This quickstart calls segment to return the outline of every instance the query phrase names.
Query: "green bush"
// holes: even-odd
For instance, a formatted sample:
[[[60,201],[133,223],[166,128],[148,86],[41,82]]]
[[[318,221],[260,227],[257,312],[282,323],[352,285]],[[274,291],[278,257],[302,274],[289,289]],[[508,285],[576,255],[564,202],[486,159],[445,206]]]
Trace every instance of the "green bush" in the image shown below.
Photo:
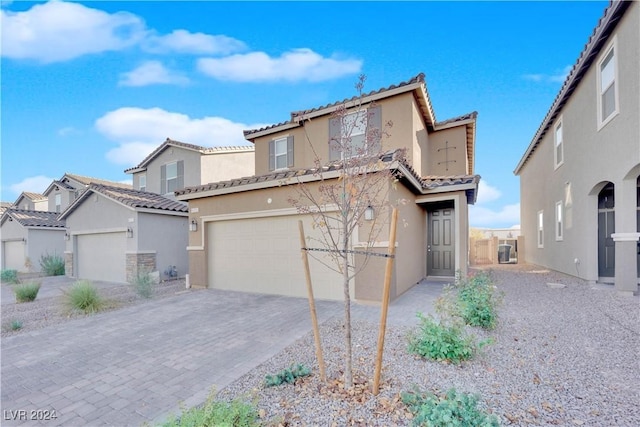
[[[60,276],[65,274],[65,264],[64,259],[60,256],[55,254],[51,255],[47,253],[48,254],[41,255],[39,263],[41,267],[42,272],[47,276]]]
[[[16,297],[16,301],[19,303],[27,302],[31,302],[35,300],[40,288],[40,284],[31,282],[31,283],[20,284],[15,286],[14,290]]]
[[[409,336],[409,344],[408,348],[409,352],[416,354],[424,358],[440,361],[448,361],[456,363],[469,359],[474,355],[476,348],[473,337],[466,335],[461,324],[454,322],[447,323],[436,321],[431,315],[425,316],[421,313],[416,314],[420,321],[417,331],[413,331]]]
[[[151,298],[153,291],[153,279],[149,271],[145,270],[140,270],[136,276],[133,281],[133,285],[138,295],[144,298]]]
[[[0,281],[3,283],[8,283],[12,284],[19,283],[17,270],[13,269],[5,269],[0,272]]]
[[[23,323],[19,320],[16,319],[11,322],[10,327],[13,331],[19,330],[23,327]]]
[[[456,284],[457,294],[457,299],[460,315],[466,323],[471,326],[475,326],[490,330],[495,328],[497,324],[498,318],[497,308],[500,302],[500,296],[497,292],[488,273],[481,272],[473,276],[463,279],[459,277]]]
[[[82,311],[86,313],[91,313],[99,311],[103,308],[104,302],[98,293],[97,288],[89,281],[85,280],[81,280],[74,283],[69,290],[67,294],[67,301],[72,308]]]
[[[295,366],[293,365],[274,375],[267,375],[265,378],[265,384],[267,387],[278,386],[284,383],[295,383],[296,378],[300,377],[309,376],[311,373],[310,369],[302,364],[299,364]]]
[[[203,406],[191,408],[183,411],[179,418],[175,416],[161,426],[166,427],[256,427],[260,425],[258,413],[255,404],[247,402],[241,399],[235,399],[229,402],[215,400],[213,392]]]
[[[494,415],[487,414],[478,408],[479,396],[466,393],[459,393],[453,387],[443,396],[438,396],[433,393],[421,391],[417,388],[410,392],[403,392],[401,396],[403,403],[407,406],[414,416],[412,426],[431,426],[492,427],[499,426],[498,418]]]

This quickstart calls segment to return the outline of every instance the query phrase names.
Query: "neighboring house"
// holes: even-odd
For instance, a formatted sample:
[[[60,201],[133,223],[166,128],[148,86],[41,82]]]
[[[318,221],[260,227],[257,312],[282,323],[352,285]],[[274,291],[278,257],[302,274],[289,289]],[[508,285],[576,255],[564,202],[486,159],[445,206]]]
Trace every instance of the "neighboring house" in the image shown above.
[[[63,211],[92,183],[117,187],[126,188],[133,188],[130,184],[122,183],[74,174],[66,173],[58,180],[54,180],[45,191],[44,194],[48,201],[47,211],[51,212],[55,212],[59,213]]]
[[[332,114],[344,104],[351,109],[354,105],[353,99],[292,114],[289,121],[256,130],[245,131],[245,137],[255,145],[255,176],[189,187],[176,192],[177,200],[189,201],[190,223],[196,224],[189,234],[189,270],[191,285],[196,286],[285,295],[306,296],[305,282],[300,255],[298,220],[303,220],[307,236],[317,235],[318,231],[311,228],[310,216],[299,213],[287,200],[295,194],[294,184],[300,179],[312,186],[318,185],[318,175],[315,169],[316,153],[327,166],[323,173],[324,179],[335,179],[338,175],[340,153],[330,148],[330,138],[341,135]],[[440,122],[436,121],[422,73],[409,81],[368,93],[361,98],[367,110],[368,128],[382,128],[382,123],[393,122],[389,138],[383,142],[383,164],[401,175],[398,185],[389,182],[389,203],[402,199],[408,202],[399,206],[401,224],[398,228],[396,260],[392,280],[391,298],[397,297],[426,276],[453,278],[457,270],[466,273],[468,262],[468,204],[475,203],[479,179],[474,173],[474,149],[477,112]],[[372,259],[353,282],[352,296],[358,300],[380,301],[385,262]],[[311,265],[315,295],[322,299],[343,299],[340,275],[315,262]],[[383,241],[374,244],[374,250],[384,252],[389,244]],[[354,248],[363,248],[356,235]],[[406,148],[406,157],[397,156]]]
[[[48,201],[45,195],[39,193],[29,192],[22,192],[13,204],[16,208],[24,210],[35,211],[47,211]]]
[[[615,288],[624,293],[636,292],[640,275],[640,153],[640,4],[636,2],[616,2],[610,3],[515,170],[521,181],[521,227],[525,240],[525,261],[592,281],[615,283]]]
[[[1,249],[1,269],[14,269],[20,272],[40,272],[40,258],[44,255],[59,255],[62,259],[65,248],[65,226],[64,221],[57,220],[57,213],[42,211],[25,210],[16,208],[7,208],[2,214],[0,221]]]
[[[9,202],[0,202],[0,215],[8,208],[13,207],[13,203]]]
[[[118,187],[92,184],[60,216],[60,220],[65,220],[68,233],[65,252],[66,272],[67,276],[75,278],[119,282],[131,282],[140,270],[159,271],[161,279],[169,266],[175,266],[178,276],[186,275],[188,262],[186,250],[188,233],[187,206],[183,203],[152,193]]]
[[[124,171],[132,175],[134,189],[160,194],[173,198],[175,191],[188,186],[193,186],[211,182],[251,175],[254,173],[254,147],[250,146],[236,147],[205,147],[172,140],[168,138],[137,166]]]

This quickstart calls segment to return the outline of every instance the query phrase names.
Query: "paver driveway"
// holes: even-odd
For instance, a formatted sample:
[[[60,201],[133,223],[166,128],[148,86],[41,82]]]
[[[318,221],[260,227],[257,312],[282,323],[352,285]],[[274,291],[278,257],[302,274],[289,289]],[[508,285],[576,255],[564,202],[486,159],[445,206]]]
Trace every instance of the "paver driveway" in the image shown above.
[[[82,319],[73,320],[60,325],[2,339],[2,426],[38,424],[30,417],[50,415],[45,411],[55,411],[56,419],[40,423],[41,425],[92,426],[102,425],[131,426],[162,421],[168,414],[177,412],[180,400],[190,407],[202,403],[213,385],[220,389],[279,352],[311,329],[307,300],[303,299],[210,290],[200,290]],[[388,323],[404,324],[414,322],[416,310],[428,311],[443,285],[422,283],[405,294],[390,307]],[[320,322],[342,314],[342,303],[321,301],[316,304]],[[379,319],[379,307],[358,305],[353,308],[353,318]]]

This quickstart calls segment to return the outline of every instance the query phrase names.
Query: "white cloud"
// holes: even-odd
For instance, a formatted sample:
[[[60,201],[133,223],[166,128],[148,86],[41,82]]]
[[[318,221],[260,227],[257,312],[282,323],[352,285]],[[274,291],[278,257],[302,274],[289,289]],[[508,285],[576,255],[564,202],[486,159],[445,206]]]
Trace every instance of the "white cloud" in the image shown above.
[[[211,54],[226,55],[246,49],[246,45],[242,41],[223,35],[210,35],[202,33],[191,33],[185,30],[175,30],[171,33],[163,36],[151,36],[143,43],[143,47],[146,51],[154,53],[168,53]]]
[[[496,188],[490,185],[484,180],[480,180],[476,204],[482,204],[490,202],[499,199],[502,193]]]
[[[125,11],[112,14],[99,10],[86,7],[80,4],[58,1],[51,1],[44,4],[37,4],[27,11],[22,12],[0,11],[2,26],[2,56],[18,59],[31,59],[46,63],[64,61],[88,54],[119,50],[138,43],[145,35],[144,22],[138,17]]]
[[[308,48],[301,48],[286,52],[279,57],[273,58],[263,52],[252,52],[245,54],[237,54],[221,58],[202,58],[198,60],[197,66],[201,72],[211,77],[221,80],[244,82],[284,81],[306,81],[315,82],[328,80],[351,74],[360,73],[363,61],[356,59],[334,57],[326,58]]]
[[[556,71],[554,74],[526,74],[522,76],[525,80],[536,82],[542,82],[549,83],[547,82],[558,83],[563,83],[573,67],[570,65],[565,66],[563,70]]]
[[[500,228],[505,227],[505,223],[511,225],[520,223],[520,203],[515,204],[505,205],[496,210],[485,207],[474,205],[469,206],[469,222],[472,227],[479,227]]]
[[[16,197],[23,192],[31,192],[40,193],[44,192],[54,179],[54,178],[49,177],[41,175],[29,177],[18,183],[10,185],[10,190],[15,193]]]
[[[120,80],[118,84],[121,86],[144,86],[156,84],[164,84],[185,85],[189,83],[189,79],[181,74],[172,71],[168,69],[159,61],[146,61],[138,67],[131,71],[120,75]]]
[[[216,146],[250,145],[244,138],[242,130],[262,127],[264,124],[248,124],[233,122],[225,118],[217,117],[191,118],[184,114],[171,112],[158,108],[145,109],[133,107],[125,107],[107,113],[96,121],[95,125],[99,132],[120,145],[107,153],[107,159],[114,163],[132,166],[137,164],[168,137],[175,140],[209,147]]]
[[[83,132],[71,126],[67,126],[58,130],[58,135],[64,137],[83,134],[81,133]]]

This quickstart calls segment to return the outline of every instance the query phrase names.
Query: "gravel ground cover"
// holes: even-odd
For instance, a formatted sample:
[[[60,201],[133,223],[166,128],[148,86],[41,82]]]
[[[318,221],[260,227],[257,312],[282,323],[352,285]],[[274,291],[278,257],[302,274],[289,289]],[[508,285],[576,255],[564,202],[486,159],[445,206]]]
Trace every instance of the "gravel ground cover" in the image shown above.
[[[65,302],[64,291],[56,292],[57,296],[47,297],[41,297],[40,294],[47,294],[52,292],[44,292],[42,288],[35,301],[23,303],[3,303],[1,317],[2,321],[1,336],[3,337],[22,333],[49,326],[60,324],[72,319],[92,315],[70,311]],[[185,290],[185,282],[183,278],[177,280],[165,281],[154,285],[153,292],[151,299],[143,298],[137,294],[132,285],[125,284],[116,286],[102,287],[98,286],[98,294],[106,300],[105,311],[114,310],[127,306],[144,303],[154,299],[172,295]],[[15,320],[21,322],[22,326],[19,330],[12,330],[11,323]],[[43,286],[56,286],[55,283],[47,283],[45,280]],[[2,284],[2,287],[10,287],[16,285]],[[44,280],[36,278],[35,282]]]
[[[407,335],[411,328],[389,325],[386,335],[383,376],[380,392],[376,397],[371,394],[378,325],[360,319],[353,322],[354,363],[357,386],[351,391],[344,391],[341,382],[343,331],[341,319],[334,318],[320,326],[329,381],[320,382],[316,363],[313,338],[311,333],[218,393],[219,398],[226,399],[241,396],[256,400],[262,419],[273,425],[332,426],[395,426],[411,425],[411,416],[400,402],[400,393],[417,385],[426,390],[443,393],[453,386],[459,391],[480,394],[482,408],[498,416],[502,425],[531,425],[640,426],[640,339],[640,298],[618,295],[610,286],[592,285],[575,278],[539,269],[518,267],[493,270],[494,283],[505,295],[500,311],[500,324],[494,331],[468,330],[480,339],[493,337],[494,342],[472,360],[458,365],[426,361],[407,353]],[[314,369],[311,376],[298,379],[295,384],[268,388],[264,386],[264,377],[301,362]]]

